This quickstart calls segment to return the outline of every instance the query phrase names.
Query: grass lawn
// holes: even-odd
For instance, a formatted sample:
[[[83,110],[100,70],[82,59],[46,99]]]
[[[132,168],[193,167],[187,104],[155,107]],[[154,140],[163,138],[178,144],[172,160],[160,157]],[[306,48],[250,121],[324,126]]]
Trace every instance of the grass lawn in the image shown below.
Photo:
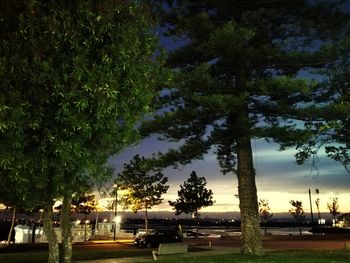
[[[317,252],[303,251],[293,252],[287,251],[289,252],[271,252],[259,257],[255,256],[243,256],[238,254],[224,255],[214,255],[202,257],[187,257],[185,258],[180,256],[164,257],[159,257],[158,262],[171,263],[350,263],[350,252],[346,251],[326,252]],[[134,263],[140,263],[143,261],[134,261]]]
[[[185,255],[174,255],[160,256],[158,262],[173,263],[256,263],[350,263],[350,250],[339,250],[337,251],[320,251],[316,252],[312,251],[297,251],[275,252],[270,252],[263,256],[258,257],[250,256],[243,256],[239,254],[217,255],[205,255],[205,253],[199,256],[191,256],[191,252]],[[131,249],[102,250],[86,249],[84,250],[78,250],[73,252],[73,262],[86,260],[120,258],[129,258],[128,262],[139,263],[147,261],[153,261],[150,250],[142,249]],[[42,263],[47,262],[47,251],[28,251],[4,253],[0,249],[0,263]]]

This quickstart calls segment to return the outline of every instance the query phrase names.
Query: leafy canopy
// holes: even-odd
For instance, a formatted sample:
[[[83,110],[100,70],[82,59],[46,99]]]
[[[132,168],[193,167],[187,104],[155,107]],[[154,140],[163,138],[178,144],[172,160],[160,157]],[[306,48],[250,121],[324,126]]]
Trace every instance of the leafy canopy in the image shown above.
[[[21,202],[27,204],[34,199],[39,202],[60,197],[65,190],[67,179],[71,180],[71,184],[76,188],[86,181],[90,182],[102,177],[105,163],[108,157],[117,152],[136,139],[135,124],[149,109],[149,105],[158,87],[159,81],[162,75],[160,61],[153,55],[157,48],[157,39],[151,29],[155,25],[146,7],[133,1],[114,1],[110,0],[94,1],[6,1],[0,3],[1,36],[0,57],[0,145],[0,170],[1,192],[6,192],[9,185],[17,185],[12,191],[14,196],[20,196],[21,200],[10,200],[14,203]],[[34,194],[31,190],[33,184],[37,190]],[[6,194],[7,199],[12,194]]]

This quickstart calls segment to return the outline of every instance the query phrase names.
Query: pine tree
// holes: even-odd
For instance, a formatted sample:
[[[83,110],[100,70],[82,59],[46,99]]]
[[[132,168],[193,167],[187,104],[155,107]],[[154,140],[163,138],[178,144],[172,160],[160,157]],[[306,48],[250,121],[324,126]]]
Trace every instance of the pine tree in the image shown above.
[[[207,183],[205,177],[198,177],[195,171],[192,171],[189,178],[180,186],[180,190],[178,192],[178,198],[174,201],[169,201],[169,205],[175,209],[175,215],[179,215],[183,213],[187,214],[191,213],[197,222],[197,238],[198,236],[199,210],[205,207],[212,206],[214,203],[213,198],[213,194],[212,190],[206,188]]]
[[[140,210],[145,210],[145,227],[147,233],[148,231],[148,210],[157,205],[161,204],[163,200],[162,195],[167,192],[169,186],[165,184],[168,182],[168,178],[163,175],[159,170],[155,170],[150,168],[145,158],[136,154],[129,164],[125,164],[121,173],[119,173],[115,182],[118,186],[118,189],[126,190],[126,193],[121,197],[121,201],[124,205],[125,209],[129,207],[136,213]]]
[[[169,0],[163,11],[163,21],[168,35],[177,38],[180,47],[169,53],[168,64],[175,72],[175,82],[168,92],[164,92],[158,102],[163,111],[151,121],[143,125],[144,134],[156,133],[161,134],[163,138],[178,141],[182,144],[178,149],[172,149],[166,154],[159,156],[165,165],[178,162],[185,164],[200,158],[214,148],[219,163],[224,174],[230,172],[237,174],[242,226],[242,245],[241,250],[243,254],[262,254],[255,172],[252,155],[251,140],[257,138],[271,138],[278,142],[290,140],[294,142],[303,141],[308,132],[296,132],[298,120],[312,119],[312,115],[305,116],[304,112],[307,107],[314,102],[312,95],[319,87],[318,83],[300,78],[300,73],[322,68],[338,59],[336,43],[347,33],[344,29],[346,15],[342,14],[337,7],[339,3],[335,2],[310,3],[306,1],[256,1],[248,0],[226,1],[173,1]]]
[[[342,59],[329,66],[327,70],[328,81],[324,83],[322,92],[317,94],[318,97],[328,97],[327,102],[312,112],[317,119],[308,123],[309,135],[306,139],[304,144],[296,145],[299,151],[296,156],[299,164],[303,164],[310,160],[313,166],[317,168],[317,155],[319,151],[324,149],[328,157],[340,163],[350,174],[350,110],[350,62],[349,58],[350,50],[350,44],[349,37],[343,41],[345,42]]]

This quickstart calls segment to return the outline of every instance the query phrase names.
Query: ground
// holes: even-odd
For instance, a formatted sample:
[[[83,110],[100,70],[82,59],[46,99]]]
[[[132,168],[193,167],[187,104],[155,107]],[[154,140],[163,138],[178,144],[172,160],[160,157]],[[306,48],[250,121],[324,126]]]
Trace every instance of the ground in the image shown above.
[[[90,241],[86,244],[75,244],[73,251],[74,262],[84,263],[89,263],[140,262],[153,261],[153,259],[151,251],[156,249],[145,249],[135,248],[132,244],[132,239],[120,240],[115,241]],[[348,234],[341,234],[337,235],[280,236],[263,236],[262,241],[263,247],[266,252],[281,251],[299,251],[304,250],[307,256],[309,250],[322,251],[350,251],[350,235]],[[206,238],[194,239],[186,239],[183,241],[189,244],[189,252],[182,257],[203,257],[210,258],[211,256],[231,254],[238,254],[240,251],[240,236],[228,236],[219,239],[217,238],[210,239]],[[13,263],[24,262],[17,257],[24,257],[31,258],[31,262],[45,262],[47,259],[47,244],[24,244],[22,245],[15,245],[5,248],[0,248],[0,262],[9,262]],[[38,256],[41,255],[36,261],[33,256]]]

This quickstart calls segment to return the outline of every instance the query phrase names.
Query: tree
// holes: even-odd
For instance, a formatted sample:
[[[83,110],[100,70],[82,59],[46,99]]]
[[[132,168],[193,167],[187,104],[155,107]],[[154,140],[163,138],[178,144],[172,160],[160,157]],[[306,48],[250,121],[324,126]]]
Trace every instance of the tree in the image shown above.
[[[299,232],[302,236],[301,225],[305,220],[305,218],[304,211],[302,206],[302,202],[297,200],[291,200],[290,203],[293,206],[289,211],[296,221],[299,226]]]
[[[343,165],[346,170],[350,173],[349,165],[350,163],[350,116],[349,112],[350,102],[349,82],[350,78],[350,66],[349,62],[350,46],[347,41],[349,37],[348,34],[345,38],[346,45],[344,46],[343,57],[336,63],[331,64],[327,70],[328,80],[324,86],[323,92],[321,92],[316,96],[328,98],[328,101],[319,106],[317,111],[315,110],[313,114],[317,117],[315,121],[308,122],[309,135],[306,139],[303,144],[297,145],[298,153],[296,156],[299,164],[303,164],[311,160],[312,166],[317,168],[317,156],[320,151],[324,149],[327,156]]]
[[[16,206],[15,206],[13,207],[12,208],[12,216],[10,229],[9,231],[6,245],[9,245],[11,240],[12,233],[14,228],[14,225],[16,217]]]
[[[267,234],[267,230],[266,226],[268,221],[273,215],[274,214],[270,212],[270,208],[267,200],[263,199],[260,199],[259,202],[259,208],[260,218],[261,220],[264,224],[265,225],[264,232],[265,236]]]
[[[163,200],[162,195],[167,192],[169,186],[165,184],[168,182],[168,178],[163,175],[159,170],[155,170],[150,168],[145,158],[138,155],[135,155],[129,164],[124,164],[124,167],[121,173],[119,173],[115,182],[118,186],[118,189],[126,190],[126,193],[121,198],[121,203],[123,203],[126,208],[130,207],[135,214],[140,210],[145,210],[145,228],[148,233],[148,209],[150,209],[154,206],[161,204]]]
[[[168,65],[176,74],[174,83],[167,92],[162,93],[158,102],[162,111],[153,119],[143,125],[143,134],[160,134],[161,138],[179,142],[179,147],[159,156],[164,165],[177,163],[186,164],[195,159],[199,159],[209,152],[215,152],[223,173],[234,172],[237,176],[242,224],[241,249],[243,254],[262,254],[260,226],[254,164],[252,156],[251,140],[257,138],[272,139],[279,143],[287,138],[294,142],[305,138],[305,134],[297,131],[300,126],[300,120],[312,119],[312,114],[305,116],[306,109],[314,103],[312,94],[320,87],[316,81],[309,81],[300,77],[300,73],[322,68],[340,57],[336,53],[338,40],[346,34],[345,28],[347,15],[342,14],[337,7],[338,3],[333,2],[287,1],[254,1],[250,0],[224,1],[169,1],[155,1],[169,4],[163,10],[163,22],[169,36],[177,37],[179,47],[168,54]]]
[[[84,244],[87,240],[86,241],[87,234],[87,216],[92,212],[97,210],[97,202],[95,199],[95,195],[91,194],[88,194],[84,191],[82,191],[84,187],[81,189],[79,189],[79,192],[75,193],[72,198],[71,206],[70,210],[70,214],[76,213],[85,215],[84,216]],[[60,214],[62,211],[62,204],[56,206],[54,210],[58,210]],[[87,189],[84,190],[88,191]]]
[[[197,238],[198,236],[199,210],[205,207],[212,206],[214,203],[213,198],[213,194],[212,190],[206,188],[207,183],[205,177],[198,177],[195,171],[192,171],[189,178],[180,186],[180,190],[178,192],[178,196],[179,198],[174,201],[169,201],[169,205],[173,207],[175,211],[175,215],[179,215],[183,213],[187,214],[191,213],[197,222]]]
[[[330,213],[333,217],[333,221],[335,222],[336,216],[340,213],[339,210],[339,204],[338,199],[337,197],[333,197],[330,202],[327,203],[327,208],[328,208]]]
[[[11,179],[13,179],[10,175],[9,177],[10,172],[2,170],[0,173],[0,203],[6,206],[6,209],[12,210],[12,217],[11,224],[6,245],[10,245],[10,242],[15,223],[16,217],[16,211],[23,208],[24,206],[28,209],[33,208],[33,200],[30,199],[30,195],[28,192],[28,187],[24,185],[22,181],[17,183]],[[16,192],[13,187],[9,187],[9,185],[16,185]]]
[[[0,66],[1,87],[0,92],[0,176],[10,176],[9,182],[18,182],[19,188],[12,191],[26,194],[21,201],[26,205],[29,199],[44,208],[43,219],[45,233],[49,242],[49,262],[59,262],[58,243],[52,225],[52,206],[56,198],[63,198],[61,218],[62,247],[61,262],[70,263],[72,250],[69,213],[73,194],[86,182],[103,181],[105,164],[109,156],[119,151],[137,139],[135,132],[135,124],[149,109],[149,105],[158,87],[158,82],[162,76],[159,60],[155,55],[157,47],[157,39],[153,31],[155,24],[146,7],[137,1],[115,1],[111,0],[93,1],[1,1],[0,6],[1,29]],[[6,183],[5,188],[13,184]],[[37,191],[32,191],[34,185]]]
[[[84,214],[84,244],[87,240],[87,216],[92,212],[97,210],[97,203],[95,199],[95,195],[91,194],[92,195],[83,194],[79,194],[81,195],[74,195],[72,199],[72,208],[74,213]]]
[[[319,193],[319,189],[315,189],[316,194],[317,196],[315,200],[316,208],[317,206],[318,217],[319,221],[321,220],[320,205]]]

